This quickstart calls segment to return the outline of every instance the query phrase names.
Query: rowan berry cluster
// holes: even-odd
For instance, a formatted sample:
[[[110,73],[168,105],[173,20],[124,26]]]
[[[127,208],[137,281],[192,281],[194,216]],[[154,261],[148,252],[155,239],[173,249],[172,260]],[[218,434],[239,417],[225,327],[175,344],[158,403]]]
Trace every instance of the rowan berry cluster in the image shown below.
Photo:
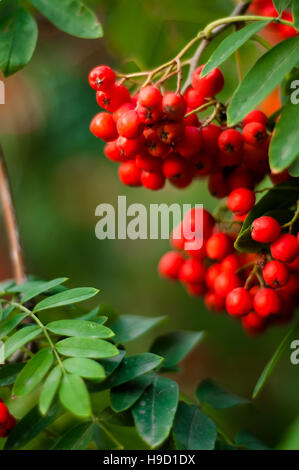
[[[256,14],[267,17],[273,17],[277,18],[279,15],[276,9],[272,0],[253,0],[250,6],[249,10]],[[270,33],[272,32],[280,36],[281,40],[289,38],[297,35],[296,29],[289,26],[282,24],[272,23],[266,28]],[[291,11],[286,9],[281,15],[282,19],[287,20],[293,22],[293,16]]]
[[[9,411],[6,405],[0,400],[0,438],[4,438],[8,436],[9,432],[15,427],[16,423],[16,421],[12,414]]]
[[[185,216],[181,224],[172,232],[171,243],[173,250],[167,253],[161,258],[158,268],[160,275],[169,279],[182,282],[191,296],[204,297],[205,306],[213,312],[222,312],[226,310],[229,315],[241,320],[244,330],[249,334],[261,333],[270,325],[289,321],[292,317],[294,309],[299,303],[298,291],[299,285],[299,236],[283,232],[278,222],[273,217],[263,216],[253,221],[251,228],[252,239],[260,243],[269,244],[269,250],[261,254],[244,254],[236,251],[233,244],[238,232],[232,227],[228,230],[221,230],[222,224],[217,222],[210,213],[202,209],[202,225],[197,235],[194,223],[196,215],[200,218],[200,209],[191,209]],[[229,196],[227,203],[230,210],[239,216],[246,214],[255,204],[255,193],[245,188],[235,189]],[[190,233],[194,234],[194,239],[199,238],[202,242],[201,248],[192,250],[185,248],[190,241]]]
[[[222,198],[238,187],[243,187],[251,189],[269,173],[268,157],[269,137],[267,128],[268,120],[264,113],[257,110],[250,113],[237,128],[227,128],[225,108],[215,97],[224,87],[224,78],[222,73],[217,67],[204,77],[201,76],[203,65],[195,70],[192,77],[192,84],[182,96],[179,92],[166,92],[163,96],[158,85],[145,85],[133,97],[122,82],[116,82],[116,75],[110,67],[102,65],[91,70],[89,77],[90,86],[95,89],[97,102],[105,111],[97,114],[91,122],[90,129],[93,134],[107,143],[104,152],[107,158],[119,164],[119,177],[123,184],[133,186],[143,186],[152,190],[159,190],[164,186],[166,178],[177,188],[186,188],[194,179],[208,177],[209,190],[215,197]],[[199,121],[197,112],[214,105],[213,114],[203,122]],[[281,177],[288,178],[287,172]],[[280,181],[280,176],[273,179]]]

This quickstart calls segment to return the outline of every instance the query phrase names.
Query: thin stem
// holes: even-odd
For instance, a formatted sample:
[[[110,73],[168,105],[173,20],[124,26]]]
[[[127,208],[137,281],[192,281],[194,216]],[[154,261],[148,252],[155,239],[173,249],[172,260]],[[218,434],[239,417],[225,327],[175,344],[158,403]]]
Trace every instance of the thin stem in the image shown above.
[[[0,196],[2,204],[5,226],[9,244],[9,249],[14,278],[17,284],[23,283],[26,279],[23,251],[20,239],[19,232],[14,203],[13,201],[11,188],[7,171],[4,159],[4,155],[1,145],[0,147]]]
[[[267,50],[270,50],[272,47],[272,45],[262,37],[256,34],[251,37],[251,40],[259,44]]]
[[[294,214],[293,218],[288,222],[283,225],[282,224],[282,228],[286,228],[288,227],[290,232],[291,232],[294,224],[299,217],[299,199],[297,202],[297,209]]]
[[[210,101],[209,101],[203,104],[197,108],[196,108],[192,110],[184,116],[187,117],[191,115],[202,111],[217,103],[217,100],[215,99]]]
[[[102,422],[99,418],[94,418],[94,420],[110,438],[117,446],[119,450],[123,450],[124,448],[124,447],[114,436],[107,428]]]

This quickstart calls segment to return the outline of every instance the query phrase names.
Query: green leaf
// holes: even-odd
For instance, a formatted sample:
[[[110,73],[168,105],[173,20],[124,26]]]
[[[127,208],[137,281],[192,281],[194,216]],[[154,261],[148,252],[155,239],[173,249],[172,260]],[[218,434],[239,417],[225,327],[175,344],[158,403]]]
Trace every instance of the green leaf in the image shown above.
[[[106,341],[94,338],[88,338],[72,337],[63,340],[57,343],[56,347],[60,354],[67,356],[82,357],[99,358],[103,358],[110,357],[118,355],[118,351],[116,347],[110,343]]]
[[[286,74],[298,63],[299,49],[299,37],[292,37],[281,42],[261,57],[245,77],[233,95],[232,100],[228,108],[228,126],[232,126],[236,124],[244,118],[246,114],[253,110],[262,101],[268,96],[271,92],[283,79]]]
[[[291,166],[288,171],[289,171],[290,175],[294,177],[299,177],[299,157],[297,157]]]
[[[180,450],[210,450],[214,449],[217,436],[217,429],[215,423],[210,418],[200,411],[200,409],[194,405],[189,405],[183,402],[180,402],[178,408],[175,418],[174,425],[174,435],[177,445]]]
[[[132,410],[135,424],[138,432],[144,441],[153,448],[162,444],[169,434],[172,426],[178,403],[178,399],[179,395],[178,386],[175,382],[165,377],[155,376],[151,385],[145,391],[139,400],[134,406]]]
[[[124,358],[120,365],[114,374],[111,378],[112,386],[120,385],[148,372],[156,368],[163,360],[163,358],[155,354],[149,353],[142,353],[130,357]]]
[[[62,372],[60,366],[56,366],[50,373],[44,383],[41,392],[39,400],[39,406],[40,412],[44,415],[46,415],[52,403],[56,393],[61,380]]]
[[[97,294],[99,291],[93,288],[73,288],[57,294],[47,298],[38,303],[34,308],[33,312],[37,312],[46,309],[59,307],[76,303],[81,302],[90,298]]]
[[[10,19],[8,24],[5,28],[0,24],[0,68],[6,77],[16,72],[21,69],[30,61],[35,49],[38,35],[37,25],[33,17],[23,8],[19,7]]]
[[[269,448],[258,439],[250,433],[243,431],[242,431],[237,434],[235,441],[238,445],[246,448],[250,450],[270,450]]]
[[[89,312],[77,318],[77,320],[93,320],[100,324],[104,324],[107,321],[108,317],[106,316],[98,316],[100,311],[100,307],[98,306],[97,306]]]
[[[299,2],[294,0],[293,3],[292,10],[294,21],[295,28],[298,30],[299,28]]]
[[[290,216],[290,214],[286,209],[296,202],[299,196],[299,191],[298,180],[291,180],[277,185],[263,196],[249,213],[244,222],[241,230],[235,243],[235,248],[240,251],[251,252],[255,251],[256,252],[264,248],[263,244],[254,241],[251,237],[251,224],[255,219],[264,215],[270,215],[282,222],[284,218],[287,218],[286,222]]]
[[[163,357],[164,359],[162,366],[163,369],[172,368],[182,361],[195,346],[198,342],[202,340],[204,334],[203,332],[183,331],[178,331],[176,332],[172,332],[162,336],[158,337],[154,342],[151,348],[151,351]]]
[[[263,388],[266,382],[272,373],[275,367],[285,350],[288,348],[290,339],[298,327],[298,323],[292,328],[290,329],[281,342],[270,360],[267,364],[259,378],[255,386],[253,391],[252,398],[255,399],[259,394]]]
[[[93,433],[93,439],[98,449],[103,450],[109,450],[109,451],[118,449],[119,450],[124,448],[114,439],[113,440],[113,436],[106,427],[101,424],[101,426],[97,423],[94,424]]]
[[[37,406],[30,410],[17,424],[15,428],[11,431],[9,436],[5,445],[5,449],[10,450],[15,450],[24,448],[25,445],[33,439],[45,429],[49,426],[57,419],[61,412],[61,406],[59,403],[55,403],[48,412],[46,416],[41,415]]]
[[[126,410],[132,407],[141,396],[146,388],[149,386],[152,381],[152,375],[145,375],[136,378],[124,384],[117,387],[111,389],[110,393],[111,407],[118,413]]]
[[[18,375],[21,371],[24,366],[24,364],[20,363],[10,363],[12,364],[7,364],[1,367],[0,370],[0,387],[2,387],[10,385],[14,383]]]
[[[11,313],[12,313],[14,309],[15,311],[15,307],[11,305],[9,305],[3,309],[2,316],[2,321],[6,320]]]
[[[89,422],[81,423],[73,427],[64,434],[55,444],[52,448],[52,450],[85,450],[88,445],[92,442],[93,438],[93,429],[94,423],[91,421],[87,421]]]
[[[47,373],[52,365],[54,360],[53,351],[49,348],[44,348],[37,352],[34,357],[30,359],[22,370],[17,379],[14,386],[13,391],[14,395],[18,396],[22,396],[26,395],[35,389],[36,386],[40,383]]]
[[[273,172],[278,173],[289,167],[299,155],[299,145],[298,120],[298,107],[290,102],[283,109],[280,118],[276,124],[274,134],[271,140],[269,153],[270,155],[270,165]]]
[[[244,404],[249,403],[246,399],[242,398],[227,391],[220,387],[212,381],[207,379],[201,382],[196,391],[196,397],[200,403],[207,403],[216,409],[224,409]]]
[[[59,320],[50,323],[46,325],[46,328],[53,333],[64,336],[76,336],[85,337],[104,338],[108,338],[114,336],[114,334],[112,330],[106,327],[95,322],[88,321],[82,320]]]
[[[102,27],[93,11],[89,8],[80,0],[30,0],[33,5],[58,28],[69,34],[82,38],[92,39],[102,37],[103,35]]]
[[[89,395],[85,384],[82,378],[77,375],[69,374],[65,374],[63,377],[61,385],[60,384],[59,395],[60,399],[65,408],[66,408],[74,414],[80,417],[89,417],[91,414],[91,408]]]
[[[129,315],[123,315],[111,326],[115,334],[114,341],[117,343],[125,343],[137,338],[141,336],[149,330],[155,326],[163,321],[167,317],[157,317],[147,318],[139,316]]]
[[[126,351],[124,350],[119,350],[117,355],[113,357],[101,360],[101,363],[105,369],[106,375],[110,375],[111,374],[115,371],[122,361],[126,354]]]
[[[292,0],[273,0],[273,3],[279,15],[285,10],[291,6]]]
[[[41,333],[41,329],[37,326],[34,325],[30,326],[26,326],[19,330],[10,337],[8,339],[0,348],[0,357],[3,357],[5,360],[10,357],[13,353],[19,349],[27,343],[31,341],[35,338]]]
[[[201,73],[201,77],[205,76],[212,70],[220,65],[237,50],[249,39],[255,34],[259,32],[263,28],[269,24],[270,20],[266,20],[264,21],[260,21],[249,24],[240,30],[232,33],[222,41],[211,56],[203,69]]]
[[[3,322],[1,323],[0,332],[0,339],[8,335],[27,315],[25,314],[17,314],[10,318],[8,318]]]
[[[39,282],[34,286],[25,291],[23,296],[22,297],[22,303],[26,303],[29,300],[37,296],[50,290],[59,285],[60,285],[68,280],[68,278],[64,277],[63,278],[59,278],[52,280],[48,282]]]
[[[88,379],[104,379],[106,374],[104,368],[100,364],[93,360],[85,358],[79,358],[69,358],[63,361],[63,365],[68,372],[75,374]]]

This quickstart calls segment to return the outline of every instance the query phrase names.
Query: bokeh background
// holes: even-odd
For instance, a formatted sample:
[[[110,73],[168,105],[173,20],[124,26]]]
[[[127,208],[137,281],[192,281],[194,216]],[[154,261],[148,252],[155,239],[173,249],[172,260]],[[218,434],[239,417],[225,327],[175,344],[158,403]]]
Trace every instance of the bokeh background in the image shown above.
[[[91,285],[101,290],[99,301],[112,306],[120,313],[155,316],[166,315],[170,318],[158,333],[177,328],[206,331],[206,338],[183,364],[178,379],[183,391],[192,397],[197,382],[209,376],[232,391],[249,398],[260,372],[285,333],[285,327],[273,328],[260,338],[248,338],[242,331],[240,325],[224,315],[215,315],[206,311],[201,300],[189,297],[181,286],[158,279],[157,264],[160,257],[170,247],[167,240],[120,241],[116,240],[97,241],[94,230],[96,224],[95,207],[102,202],[116,205],[118,195],[126,195],[128,204],[138,202],[147,206],[151,203],[203,203],[207,209],[213,210],[218,202],[208,194],[205,181],[195,183],[189,188],[181,191],[169,185],[163,191],[154,193],[144,189],[125,188],[118,180],[116,164],[104,158],[102,143],[89,133],[89,122],[98,109],[93,90],[87,85],[88,70],[102,62],[123,71],[132,71],[151,68],[169,59],[205,25],[212,20],[230,14],[234,1],[176,0],[93,0],[86,2],[96,10],[104,28],[104,38],[99,40],[82,40],[71,37],[59,31],[42,17],[37,16],[39,24],[39,42],[32,61],[25,70],[5,80],[6,90],[6,104],[0,107],[0,133],[13,188],[28,269],[30,273],[46,279],[62,276],[70,277],[69,286]],[[292,366],[287,353],[282,359],[254,407],[247,407],[235,410],[231,417],[236,426],[251,431],[269,445],[299,448],[299,423],[295,420],[299,412],[299,366]],[[226,78],[226,86],[221,98],[227,99],[235,88],[238,80],[236,67],[233,59],[226,62],[222,68]],[[4,230],[1,224],[0,239],[0,274],[3,279],[11,275],[11,271]],[[246,72],[262,52],[253,45],[248,45],[241,50],[242,69]],[[144,351],[151,339],[147,337],[141,342],[135,342],[130,347],[132,351]],[[211,53],[214,45],[206,51],[206,56]]]

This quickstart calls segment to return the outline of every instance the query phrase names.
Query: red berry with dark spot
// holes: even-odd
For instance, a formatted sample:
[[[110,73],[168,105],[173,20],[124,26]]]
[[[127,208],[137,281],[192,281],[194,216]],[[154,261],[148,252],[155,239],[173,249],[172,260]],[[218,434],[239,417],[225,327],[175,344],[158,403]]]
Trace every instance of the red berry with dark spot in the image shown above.
[[[188,164],[186,160],[182,158],[179,154],[173,152],[168,155],[165,160],[164,160],[162,169],[164,174],[166,178],[178,178],[185,174],[188,168]]]
[[[104,109],[109,112],[113,112],[117,110],[121,105],[130,100],[130,94],[128,90],[124,85],[114,84],[111,90],[103,91],[97,91],[96,95],[96,99],[99,106],[100,106]]]
[[[282,234],[273,241],[270,248],[272,256],[276,259],[283,262],[289,263],[295,260],[299,254],[299,246],[298,242],[297,237],[291,234]]]
[[[122,162],[127,160],[127,158],[119,149],[117,145],[117,141],[115,140],[116,141],[108,142],[104,148],[104,153],[109,160],[116,162]]]
[[[234,289],[227,295],[225,303],[227,312],[233,316],[243,316],[249,313],[252,309],[253,304],[253,300],[251,295],[248,290],[242,287],[239,287]]]
[[[163,96],[162,103],[162,109],[163,111],[166,115],[168,119],[173,120],[180,120],[184,117],[187,107],[185,100],[183,96],[177,93],[172,92],[168,92]]]
[[[112,69],[109,67],[105,65],[101,65],[94,68],[90,71],[89,76],[89,83],[92,88],[96,90],[101,90],[105,91],[110,90],[113,86],[115,82],[115,75]]]
[[[241,133],[234,129],[227,129],[220,134],[218,140],[218,147],[225,155],[230,156],[238,155],[242,152],[244,144],[244,140]]]
[[[270,243],[275,241],[279,237],[280,231],[280,226],[278,222],[274,218],[267,216],[263,216],[255,220],[252,224],[251,231],[251,235],[254,240],[261,243]]]
[[[240,215],[246,213],[252,209],[255,203],[255,194],[253,191],[246,188],[238,188],[231,192],[228,197],[227,204],[228,207],[231,211]]]
[[[160,91],[157,87],[150,85],[147,86],[142,88],[141,88],[138,95],[138,102],[143,106],[150,110],[158,109],[161,108],[162,102],[162,96]]]
[[[158,269],[159,274],[164,277],[174,280],[178,279],[179,273],[179,271],[181,267],[184,262],[184,260],[183,256],[176,252],[172,251],[169,252],[163,255],[159,262]]]
[[[284,264],[276,260],[268,262],[265,266],[263,270],[263,276],[265,281],[269,286],[274,288],[281,287],[287,284],[290,274],[288,268]]]
[[[139,105],[137,109],[137,113],[139,118],[142,123],[147,125],[151,125],[158,122],[159,119],[161,118],[162,112],[160,109],[156,110],[151,110],[145,107],[146,106]]]
[[[184,135],[185,130],[185,126],[183,121],[180,121],[176,122],[168,122],[161,124],[157,130],[158,135],[162,142],[167,143],[165,144],[170,144],[180,140]]]
[[[116,144],[121,153],[128,158],[131,158],[135,156],[140,152],[141,152],[144,147],[145,141],[144,137],[142,135],[135,139],[128,139],[126,138],[121,136],[117,139]]]
[[[251,122],[253,123],[248,123],[243,129],[243,137],[246,143],[257,146],[265,142],[268,138],[266,127],[262,124],[257,122]]]
[[[244,119],[243,122],[243,126],[245,126],[249,123],[256,122],[258,122],[264,125],[265,126],[267,125],[268,119],[266,115],[262,111],[258,110],[253,110],[255,111],[251,111]]]

